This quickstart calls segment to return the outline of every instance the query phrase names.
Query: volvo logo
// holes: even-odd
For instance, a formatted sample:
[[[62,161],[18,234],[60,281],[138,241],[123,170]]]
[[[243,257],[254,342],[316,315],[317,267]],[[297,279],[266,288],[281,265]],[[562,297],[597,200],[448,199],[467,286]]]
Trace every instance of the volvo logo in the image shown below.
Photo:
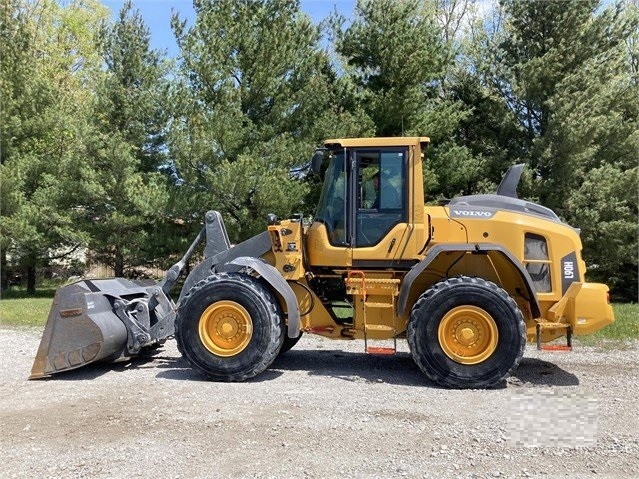
[[[451,209],[451,216],[454,217],[479,218],[492,218],[496,212],[490,211],[474,210],[466,209]]]

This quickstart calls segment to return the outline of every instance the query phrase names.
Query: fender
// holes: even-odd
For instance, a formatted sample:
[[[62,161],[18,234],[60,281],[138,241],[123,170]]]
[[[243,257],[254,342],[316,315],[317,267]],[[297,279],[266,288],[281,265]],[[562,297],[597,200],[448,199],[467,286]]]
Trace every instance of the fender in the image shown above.
[[[218,266],[226,264],[239,257],[248,256],[257,257],[261,256],[271,248],[271,239],[267,230],[237,245],[221,251],[213,256],[207,257],[192,270],[185,280],[177,303],[179,304],[191,288],[200,281],[219,270]],[[207,235],[207,246],[209,243],[209,239]]]
[[[448,252],[471,252],[479,254],[491,251],[495,251],[503,255],[513,266],[519,274],[526,288],[531,308],[531,312],[534,318],[538,318],[541,314],[539,305],[535,291],[532,285],[532,280],[526,270],[518,260],[506,249],[498,244],[486,243],[478,243],[474,244],[462,243],[452,243],[448,244],[439,244],[430,248],[428,252],[422,261],[414,266],[407,274],[402,283],[398,299],[398,315],[401,316],[405,313],[408,299],[413,283],[419,276],[441,253]]]
[[[248,267],[254,270],[277,291],[284,299],[287,307],[288,321],[288,328],[287,333],[289,338],[297,338],[300,334],[300,314],[297,299],[295,294],[290,286],[275,267],[265,262],[258,258],[245,256],[236,258],[229,262],[222,265],[217,265],[217,271],[236,271],[244,267]]]

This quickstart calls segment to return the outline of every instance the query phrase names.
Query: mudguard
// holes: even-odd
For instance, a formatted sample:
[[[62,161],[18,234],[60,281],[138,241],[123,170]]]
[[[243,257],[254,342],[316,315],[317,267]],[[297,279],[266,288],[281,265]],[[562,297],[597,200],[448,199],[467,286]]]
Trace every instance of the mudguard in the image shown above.
[[[300,316],[299,307],[296,296],[292,289],[276,268],[269,264],[264,262],[258,258],[248,257],[239,257],[224,265],[216,269],[219,271],[235,271],[239,268],[248,267],[254,270],[262,276],[284,299],[287,307],[288,323],[287,333],[289,338],[297,338],[300,334]]]
[[[479,254],[491,251],[496,251],[503,255],[508,261],[517,271],[526,287],[532,314],[534,318],[540,317],[541,311],[530,276],[526,270],[509,251],[500,245],[489,243],[479,243],[475,244],[461,243],[450,243],[448,244],[439,244],[429,249],[424,259],[410,270],[402,282],[398,300],[398,315],[403,315],[406,311],[408,299],[411,289],[413,283],[419,276],[441,253],[454,251],[465,252],[473,252]]]

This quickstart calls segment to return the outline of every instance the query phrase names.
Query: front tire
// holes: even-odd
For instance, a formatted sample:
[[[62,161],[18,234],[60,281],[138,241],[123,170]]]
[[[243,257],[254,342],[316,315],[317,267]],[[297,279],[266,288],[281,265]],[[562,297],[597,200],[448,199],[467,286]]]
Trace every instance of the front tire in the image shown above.
[[[304,332],[300,332],[298,336],[294,338],[291,338],[287,336],[289,335],[285,335],[283,342],[282,347],[279,353],[280,356],[285,353],[292,349],[299,341],[301,338]]]
[[[208,277],[192,287],[179,306],[176,319],[176,337],[178,348],[192,367],[210,379],[218,381],[243,381],[259,374],[269,367],[280,351],[284,337],[284,323],[281,309],[275,297],[258,279],[242,274],[220,274]]]
[[[518,365],[523,355],[526,339],[525,323],[520,309],[507,292],[492,282],[481,279],[462,276],[445,280],[434,285],[422,294],[412,309],[407,330],[407,338],[413,358],[422,371],[432,380],[443,386],[453,388],[485,388],[493,386],[508,376]]]

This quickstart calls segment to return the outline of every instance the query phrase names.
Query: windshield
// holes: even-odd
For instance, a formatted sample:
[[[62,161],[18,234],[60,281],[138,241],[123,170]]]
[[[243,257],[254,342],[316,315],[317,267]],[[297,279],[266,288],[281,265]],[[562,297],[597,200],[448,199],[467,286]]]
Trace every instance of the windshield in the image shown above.
[[[346,216],[346,187],[344,161],[344,151],[331,153],[329,164],[324,177],[324,182],[315,218],[315,221],[319,221],[325,224],[329,233],[329,237],[334,244],[342,244],[345,242],[344,219]]]

